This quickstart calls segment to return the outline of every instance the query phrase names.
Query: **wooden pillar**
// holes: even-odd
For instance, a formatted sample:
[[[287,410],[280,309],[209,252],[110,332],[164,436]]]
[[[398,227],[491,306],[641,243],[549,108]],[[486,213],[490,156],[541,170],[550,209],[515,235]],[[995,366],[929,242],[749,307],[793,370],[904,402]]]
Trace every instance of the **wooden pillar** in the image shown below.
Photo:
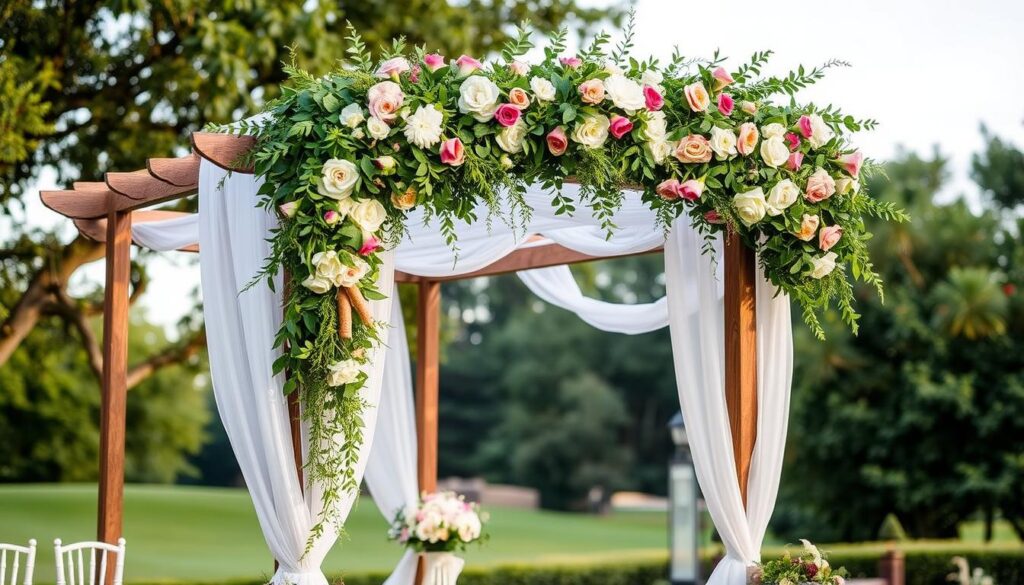
[[[106,237],[106,263],[103,332],[103,364],[101,398],[100,445],[100,460],[97,540],[113,544],[122,536],[126,418],[127,374],[131,227],[131,212],[117,212],[111,203],[107,218]]]
[[[894,549],[890,549],[879,559],[879,576],[885,581],[887,585],[905,585],[905,556],[902,551]]]
[[[418,454],[418,472],[419,490],[424,491],[435,491],[437,486],[439,373],[440,316],[441,308],[441,282],[432,280],[420,281],[417,317],[416,403],[417,438]]]
[[[743,503],[747,503],[747,486],[757,430],[757,369],[755,268],[756,260],[754,251],[744,246],[738,234],[731,234],[726,237],[725,256],[724,300],[725,346],[725,393],[730,423],[737,476]]]

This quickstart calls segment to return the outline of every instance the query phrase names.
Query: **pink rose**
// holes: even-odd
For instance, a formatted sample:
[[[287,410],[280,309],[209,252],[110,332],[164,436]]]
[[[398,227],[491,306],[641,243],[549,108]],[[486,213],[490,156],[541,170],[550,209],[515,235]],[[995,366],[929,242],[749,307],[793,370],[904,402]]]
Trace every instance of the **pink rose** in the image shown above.
[[[442,141],[439,152],[442,163],[452,166],[459,166],[463,164],[465,159],[465,152],[464,145],[458,137]]]
[[[705,163],[710,161],[712,157],[712,150],[709,141],[704,137],[700,135],[688,135],[682,139],[676,147],[674,155],[680,162],[687,163]]]
[[[812,134],[812,123],[810,117],[806,115],[802,115],[799,119],[798,123],[798,127],[800,132],[804,138],[809,138]]]
[[[634,125],[628,118],[621,116],[613,115],[610,122],[609,131],[610,134],[617,139],[620,139],[632,130]]]
[[[836,245],[842,236],[843,230],[840,226],[836,225],[823,227],[819,233],[819,248],[823,251],[827,251]]]
[[[509,92],[509,103],[519,109],[522,110],[526,109],[530,104],[530,100],[526,91],[520,88],[512,88]]]
[[[704,189],[704,185],[703,181],[695,179],[691,179],[681,183],[679,190],[680,197],[688,201],[694,201],[700,198]]]
[[[724,220],[719,213],[715,210],[710,210],[704,214],[704,217],[707,222],[714,224],[720,224],[724,223]]]
[[[456,60],[455,64],[458,69],[459,75],[461,77],[465,77],[482,68],[482,63],[474,58],[463,54]]]
[[[558,60],[564,68],[571,69],[575,69],[579,68],[582,64],[582,59],[576,56],[571,57],[562,57]]]
[[[801,166],[803,161],[804,155],[802,152],[797,151],[790,154],[786,164],[786,168],[791,171],[796,172]]]
[[[330,210],[324,213],[324,220],[326,224],[332,226],[336,224],[341,221],[342,217],[338,212],[333,210]]]
[[[581,83],[577,88],[583,102],[589,104],[599,104],[604,100],[605,94],[605,88],[602,80],[598,79],[592,79]]]
[[[559,126],[547,134],[546,139],[548,148],[552,155],[556,156],[560,156],[566,152],[568,144],[568,139],[563,127]]]
[[[521,114],[521,110],[517,107],[508,103],[500,104],[495,111],[494,117],[501,126],[509,127],[515,125],[520,118]]]
[[[424,55],[423,60],[424,64],[429,71],[434,72],[445,66],[445,61],[443,55],[436,53]]]
[[[290,218],[294,217],[297,211],[297,201],[291,201],[283,204],[279,206],[279,210],[281,214],[285,217]]]
[[[397,113],[401,106],[404,100],[404,95],[399,85],[392,81],[384,81],[376,84],[370,88],[367,95],[368,103],[368,107],[371,115],[383,121],[388,122],[395,120]]]
[[[731,75],[722,67],[717,67],[712,73],[712,77],[715,81],[715,89],[719,90],[731,84],[735,81]]]
[[[795,151],[800,147],[801,141],[800,137],[796,133],[788,132],[784,137],[790,150]]]
[[[732,114],[734,107],[734,99],[729,95],[725,93],[721,93],[718,97],[717,105],[718,111],[728,118]]]
[[[663,181],[657,185],[655,190],[657,194],[665,200],[671,200],[679,198],[681,195],[681,183],[675,178]]]
[[[385,79],[390,78],[396,82],[400,74],[410,70],[410,63],[403,57],[395,57],[385,61],[380,65],[375,73],[377,77]]]
[[[739,128],[738,140],[737,145],[737,149],[741,155],[747,156],[754,152],[759,139],[759,132],[755,124],[748,122],[742,124]]]
[[[652,111],[658,111],[664,106],[664,99],[660,92],[656,88],[649,86],[643,86],[643,93],[647,110]]]
[[[822,168],[818,168],[808,179],[805,195],[806,199],[811,202],[819,202],[829,198],[835,193],[836,187],[834,179]]]
[[[710,97],[706,89],[701,82],[696,82],[684,87],[684,94],[691,109],[696,112],[705,112],[710,104]]]
[[[529,66],[521,61],[512,61],[508,66],[509,70],[517,75],[521,76],[525,76],[529,71]]]
[[[856,151],[849,154],[845,154],[839,157],[837,161],[843,168],[848,173],[854,178],[858,177],[863,161],[863,155],[860,151]]]
[[[380,240],[373,236],[364,239],[364,240],[362,245],[359,250],[360,255],[366,256],[374,252],[380,245]]]

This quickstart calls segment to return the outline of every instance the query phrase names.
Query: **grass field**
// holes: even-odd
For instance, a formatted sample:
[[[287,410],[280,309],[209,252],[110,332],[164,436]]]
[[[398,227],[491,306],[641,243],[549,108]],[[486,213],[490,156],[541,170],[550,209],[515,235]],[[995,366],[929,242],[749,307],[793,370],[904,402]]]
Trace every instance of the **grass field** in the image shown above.
[[[128,542],[126,582],[178,581],[268,577],[273,566],[247,494],[243,490],[131,485],[125,492],[125,536]],[[466,554],[468,565],[478,567],[512,563],[551,564],[587,563],[665,557],[667,530],[663,513],[626,513],[600,517],[548,512],[490,508],[492,542]],[[36,583],[54,582],[52,540],[59,537],[68,542],[95,538],[96,489],[91,485],[0,485],[0,542],[22,543],[33,537],[39,542]],[[370,498],[364,496],[350,517],[347,529],[350,535],[333,550],[323,566],[328,573],[389,571],[402,553],[398,546],[385,540],[386,524]]]

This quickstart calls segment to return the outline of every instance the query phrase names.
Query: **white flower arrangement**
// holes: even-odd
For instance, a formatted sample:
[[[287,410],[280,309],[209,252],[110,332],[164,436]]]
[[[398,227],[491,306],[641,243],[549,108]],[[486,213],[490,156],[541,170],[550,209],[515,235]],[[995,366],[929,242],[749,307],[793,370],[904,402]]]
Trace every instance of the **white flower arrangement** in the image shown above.
[[[464,497],[450,491],[423,494],[417,504],[408,506],[398,511],[389,530],[389,539],[420,552],[449,552],[465,549],[466,545],[486,539],[483,527],[487,520],[486,514],[481,513],[477,504],[466,501]]]

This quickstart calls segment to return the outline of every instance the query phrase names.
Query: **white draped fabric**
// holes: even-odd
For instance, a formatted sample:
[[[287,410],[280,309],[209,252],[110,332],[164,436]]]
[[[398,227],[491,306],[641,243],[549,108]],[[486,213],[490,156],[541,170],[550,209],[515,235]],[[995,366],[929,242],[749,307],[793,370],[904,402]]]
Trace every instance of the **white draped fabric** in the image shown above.
[[[676,222],[668,238],[655,224],[655,216],[636,193],[627,193],[615,221],[619,228],[610,240],[581,203],[575,217],[556,216],[550,204],[551,194],[534,187],[526,195],[534,212],[527,225],[514,229],[495,218],[493,222],[457,223],[457,252],[445,243],[436,225],[427,224],[421,211],[409,214],[410,236],[394,250],[394,268],[410,274],[438,278],[477,271],[519,248],[553,242],[595,257],[631,254],[665,246],[667,297],[649,304],[621,305],[584,297],[566,266],[521,272],[520,277],[533,292],[548,302],[574,312],[587,322],[602,330],[635,334],[669,325],[681,405],[701,488],[728,554],[709,580],[709,585],[743,585],[747,567],[756,560],[777,495],[787,425],[792,359],[789,301],[762,278],[758,286],[758,434],[750,475],[748,508],[744,510],[737,485],[724,392],[722,281],[711,258],[702,255],[702,237],[682,218]],[[280,320],[280,298],[261,285],[238,295],[269,251],[265,240],[273,218],[254,207],[257,182],[249,175],[233,174],[225,182],[226,193],[215,192],[224,173],[204,161],[201,174],[199,220],[194,217],[134,225],[133,234],[138,242],[168,251],[200,241],[211,364],[219,409],[246,478],[268,545],[283,567],[273,583],[291,579],[303,584],[323,584],[319,565],[335,538],[326,534],[304,559],[301,554],[320,503],[315,492],[302,496],[293,471],[285,402],[280,392],[281,379],[269,376],[274,353],[268,349]],[[366,478],[381,511],[390,520],[399,507],[416,500],[417,488],[411,378],[398,303],[391,313],[392,337],[386,359],[376,359],[366,393],[373,404],[384,382],[379,421],[375,408],[367,414],[366,449],[375,442]],[[407,553],[386,584],[409,585],[415,572],[415,558]],[[388,314],[389,302],[374,304],[379,320]],[[578,188],[566,185],[565,194],[574,198]],[[374,422],[383,430],[374,440]],[[391,290],[392,283],[380,283],[380,290]],[[343,518],[353,502],[345,501]],[[501,217],[513,216],[506,207]]]
[[[272,376],[272,364],[280,352],[271,348],[282,318],[282,296],[262,283],[240,293],[259,271],[270,251],[267,235],[276,224],[275,217],[256,205],[256,192],[259,182],[250,175],[233,174],[225,179],[226,172],[203,160],[200,173],[199,239],[202,251],[200,261],[209,356],[215,396],[220,415],[251,496],[265,540],[280,568],[271,581],[276,585],[328,585],[319,565],[336,540],[336,531],[329,529],[317,538],[307,554],[306,545],[323,509],[322,492],[315,483],[304,494],[295,470],[287,403],[283,390],[283,375]],[[377,405],[385,360],[371,357],[372,366],[362,394],[370,404]],[[355,472],[361,478],[373,436],[376,414],[375,406],[364,414],[365,441]],[[392,254],[386,254],[378,286],[387,291],[393,287]],[[390,313],[390,300],[372,303],[374,318],[385,321]],[[345,518],[354,501],[354,495],[341,501],[338,517]],[[168,236],[162,240],[173,248],[177,247]],[[276,291],[283,290],[278,281]]]

